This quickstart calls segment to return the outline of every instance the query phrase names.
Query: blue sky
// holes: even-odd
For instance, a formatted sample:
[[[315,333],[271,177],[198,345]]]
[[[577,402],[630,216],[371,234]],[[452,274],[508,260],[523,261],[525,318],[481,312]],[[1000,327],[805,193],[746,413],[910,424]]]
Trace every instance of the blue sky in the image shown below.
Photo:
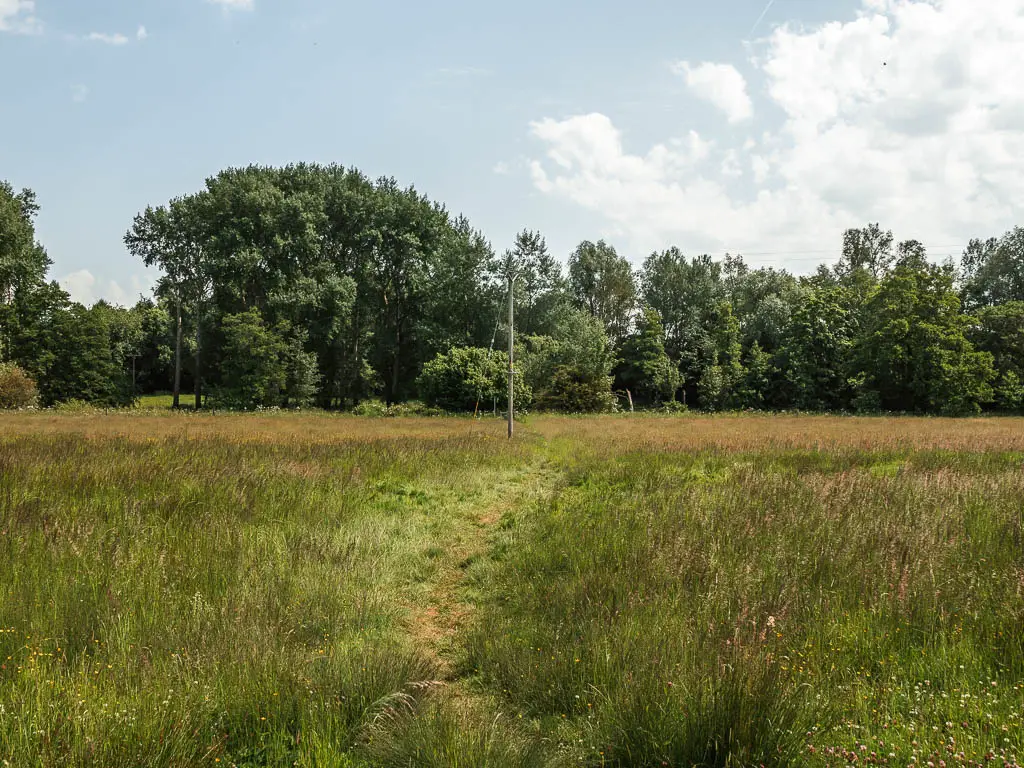
[[[319,0],[233,0],[34,0],[0,0],[0,68],[3,72],[0,177],[37,191],[43,208],[37,230],[55,263],[53,271],[79,299],[131,299],[150,279],[124,250],[120,239],[138,210],[200,188],[205,178],[226,166],[314,161],[355,165],[371,175],[393,175],[467,215],[501,251],[521,227],[540,229],[563,259],[579,239],[606,236],[638,264],[650,249],[676,243],[688,250],[743,250],[794,268],[832,247],[843,225],[872,220],[883,198],[892,225],[929,244],[958,245],[972,223],[985,231],[1012,223],[1011,197],[1020,190],[1004,167],[1024,128],[1015,110],[1023,77],[994,95],[1010,111],[985,125],[999,133],[998,151],[979,145],[971,155],[951,157],[958,119],[970,114],[978,83],[969,79],[961,101],[914,95],[929,86],[934,60],[956,50],[950,30],[973,3],[954,0],[775,0],[753,37],[750,29],[766,7],[766,0],[522,2],[511,5],[462,1],[350,3]],[[1015,18],[1024,0],[986,0],[978,36]],[[864,166],[837,166],[834,178],[822,178],[814,163],[844,156],[843,146],[864,154]],[[996,54],[959,37],[972,78]],[[903,127],[933,123],[953,125],[937,145],[931,132]],[[884,70],[881,59],[902,39],[907,55]],[[921,171],[938,165],[946,165],[940,177],[921,180]],[[858,179],[859,168],[879,177],[875,186]],[[928,204],[913,200],[916,185],[928,194]],[[883,181],[893,163],[906,172]],[[1001,64],[1012,69],[1012,45]]]

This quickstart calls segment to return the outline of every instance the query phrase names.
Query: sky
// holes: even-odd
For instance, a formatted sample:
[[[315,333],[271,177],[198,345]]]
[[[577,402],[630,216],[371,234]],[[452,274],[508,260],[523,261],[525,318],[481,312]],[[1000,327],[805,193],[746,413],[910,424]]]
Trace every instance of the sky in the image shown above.
[[[505,5],[466,0],[350,2],[346,0],[0,0],[0,178],[35,191],[42,206],[36,233],[54,261],[52,273],[78,301],[133,302],[156,278],[125,251],[121,239],[139,210],[203,188],[204,180],[225,167],[307,161],[355,166],[372,176],[392,176],[465,215],[503,252],[522,228],[539,230],[563,260],[581,240],[604,238],[637,266],[653,251],[675,245],[688,254],[742,252],[750,264],[806,272],[838,257],[843,229],[878,221],[901,239],[921,240],[936,259],[958,254],[971,237],[998,236],[1024,219],[1024,0],[527,0]]]

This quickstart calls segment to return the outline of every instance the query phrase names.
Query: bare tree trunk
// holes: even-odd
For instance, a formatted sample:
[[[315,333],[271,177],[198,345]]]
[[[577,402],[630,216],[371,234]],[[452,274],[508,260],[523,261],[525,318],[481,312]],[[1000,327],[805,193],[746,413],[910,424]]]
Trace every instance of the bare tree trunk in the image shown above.
[[[175,365],[173,395],[173,409],[180,409],[181,372],[182,366],[182,338],[183,330],[180,298],[177,303],[177,322],[175,348]]]

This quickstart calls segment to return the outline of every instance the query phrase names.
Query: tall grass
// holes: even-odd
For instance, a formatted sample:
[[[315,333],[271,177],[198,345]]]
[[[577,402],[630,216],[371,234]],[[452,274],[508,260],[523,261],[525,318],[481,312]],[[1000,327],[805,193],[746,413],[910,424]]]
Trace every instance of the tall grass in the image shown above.
[[[467,638],[466,669],[505,694],[508,705],[559,728],[564,740],[577,743],[580,763],[622,766],[674,765],[689,766],[779,765],[847,762],[842,753],[889,764],[1005,756],[1008,763],[1024,753],[1024,551],[1021,546],[1024,481],[1019,454],[849,450],[673,453],[648,450],[622,454],[614,444],[585,448],[572,440],[561,444],[565,485],[507,535],[496,555],[503,559],[474,632]]]
[[[397,694],[417,694],[415,683],[436,677],[436,663],[413,640],[407,626],[408,606],[434,566],[428,550],[443,542],[462,499],[473,499],[506,450],[477,439],[275,443],[220,440],[91,438],[65,434],[0,440],[0,757],[14,766],[319,765],[316,755],[349,751],[364,726]]]
[[[785,417],[530,419],[510,447],[499,423],[417,418],[379,420],[319,414],[206,415],[139,412],[0,415],[0,766],[256,766],[525,768],[532,766],[1016,765],[1024,754],[1024,424],[1012,419],[842,419]]]

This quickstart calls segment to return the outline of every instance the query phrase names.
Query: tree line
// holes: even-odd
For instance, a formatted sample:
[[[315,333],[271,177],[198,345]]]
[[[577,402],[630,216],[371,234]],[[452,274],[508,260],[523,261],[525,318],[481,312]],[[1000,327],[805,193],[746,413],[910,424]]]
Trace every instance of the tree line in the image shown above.
[[[772,267],[752,268],[739,255],[717,260],[671,248],[651,254],[637,270],[606,241],[580,243],[563,268],[538,232],[522,231],[509,251],[497,255],[483,234],[427,197],[388,178],[372,180],[354,168],[301,164],[282,168],[252,167],[226,170],[207,180],[202,190],[138,213],[123,239],[130,254],[161,272],[155,291],[131,307],[76,304],[48,275],[51,262],[33,231],[38,204],[33,193],[0,183],[0,405],[24,404],[32,394],[44,406],[75,399],[106,406],[130,405],[140,394],[170,390],[176,404],[228,408],[284,407],[365,408],[368,402],[403,403],[413,400],[454,412],[504,407],[507,331],[504,315],[507,272],[515,276],[517,399],[527,408],[593,413],[627,407],[941,413],[1024,410],[1024,229],[968,244],[959,263],[932,263],[920,241],[900,241],[876,224],[844,233],[840,260],[801,277]]]

